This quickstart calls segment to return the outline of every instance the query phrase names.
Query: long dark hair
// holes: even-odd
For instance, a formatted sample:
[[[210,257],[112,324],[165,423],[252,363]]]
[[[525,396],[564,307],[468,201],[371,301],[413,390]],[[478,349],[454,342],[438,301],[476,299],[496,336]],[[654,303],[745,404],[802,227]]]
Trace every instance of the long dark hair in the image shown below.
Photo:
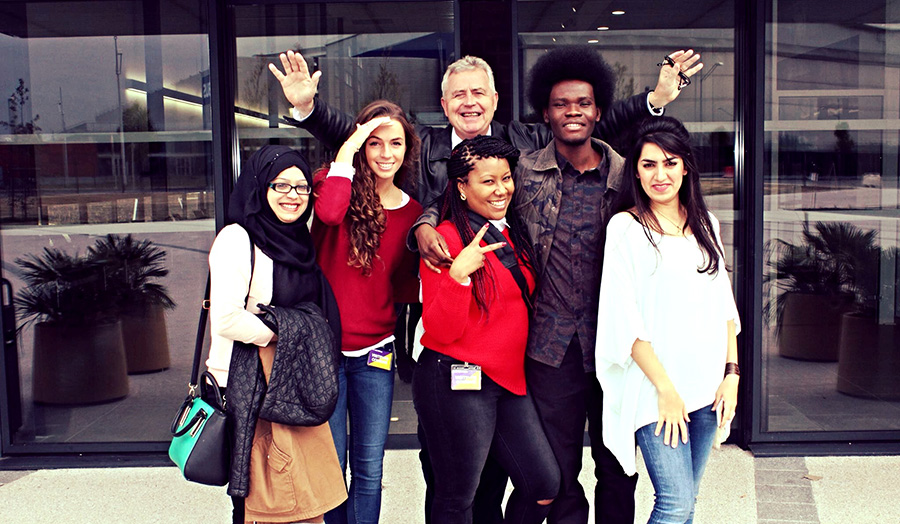
[[[375,176],[366,159],[366,149],[365,145],[353,158],[353,165],[356,171],[352,184],[350,205],[347,214],[350,219],[349,232],[351,247],[348,265],[361,268],[365,275],[370,274],[382,236],[385,230],[386,217],[375,187]],[[406,182],[408,188],[413,188],[417,177],[417,164],[420,146],[420,139],[401,108],[394,103],[384,100],[377,100],[364,107],[356,117],[355,124],[363,124],[377,117],[386,116],[400,123],[404,130],[406,147],[406,152],[401,166],[394,177],[394,185],[400,187]]]
[[[469,219],[469,207],[463,202],[459,188],[459,183],[467,183],[469,174],[473,169],[476,161],[487,158],[499,158],[507,160],[512,174],[515,169],[519,153],[518,149],[499,138],[478,135],[473,138],[464,140],[453,149],[447,164],[448,184],[443,198],[442,219],[450,220],[458,231],[464,246],[470,243],[474,238],[476,233],[471,226]],[[511,202],[507,208],[506,217],[514,253],[518,262],[536,276],[533,266],[534,254],[533,247],[525,226]],[[493,290],[495,280],[491,267],[486,265],[476,271],[471,276],[476,303],[483,313],[487,313],[491,295],[487,290]],[[531,296],[524,299],[531,300]]]
[[[715,238],[707,206],[703,198],[699,178],[699,170],[691,143],[690,134],[679,120],[669,117],[654,117],[646,119],[637,125],[632,134],[632,146],[626,160],[624,172],[637,213],[646,235],[652,245],[659,249],[650,232],[662,233],[662,228],[650,207],[650,199],[644,190],[639,180],[638,165],[643,148],[647,144],[654,144],[668,155],[681,158],[686,171],[678,195],[679,201],[686,211],[686,227],[692,231],[704,257],[704,264],[697,269],[699,273],[717,274],[719,267],[719,256],[725,256]]]

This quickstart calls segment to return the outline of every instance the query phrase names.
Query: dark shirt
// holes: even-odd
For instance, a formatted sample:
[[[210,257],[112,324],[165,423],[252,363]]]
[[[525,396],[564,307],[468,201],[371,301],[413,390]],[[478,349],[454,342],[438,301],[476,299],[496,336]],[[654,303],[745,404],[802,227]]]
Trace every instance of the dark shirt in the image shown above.
[[[603,195],[607,188],[609,165],[604,155],[598,167],[580,173],[557,151],[556,158],[562,174],[562,192],[559,215],[546,267],[543,272],[530,333],[528,356],[548,365],[559,367],[571,340],[577,333],[582,349],[585,372],[593,372],[602,257],[603,207]]]

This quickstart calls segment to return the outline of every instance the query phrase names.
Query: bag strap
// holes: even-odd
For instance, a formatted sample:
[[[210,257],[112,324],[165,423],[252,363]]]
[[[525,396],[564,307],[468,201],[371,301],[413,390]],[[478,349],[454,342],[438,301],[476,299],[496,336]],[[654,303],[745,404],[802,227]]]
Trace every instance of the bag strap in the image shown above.
[[[526,279],[511,244],[507,243],[507,245],[498,249],[493,252],[500,262],[510,273],[519,288],[525,304],[530,316],[533,312],[534,308],[533,299]],[[484,241],[488,244],[502,242],[506,242],[506,238],[500,230],[491,224],[483,237]],[[485,218],[469,209],[468,216],[471,229],[476,232],[489,221]]]
[[[198,383],[200,361],[202,357],[202,351],[209,311],[209,301],[211,282],[211,276],[208,272],[203,301],[201,302],[200,313],[195,344],[195,349],[189,385],[190,391],[193,395]]]
[[[203,302],[201,302],[199,321],[198,324],[192,368],[189,385],[189,394],[194,397],[198,384],[200,363],[202,356],[202,352],[209,312],[209,301],[211,285],[211,274],[208,272]],[[252,281],[255,263],[255,247],[252,241],[250,243],[250,261],[251,269],[248,287],[248,294],[245,298],[245,308],[249,295],[249,290],[252,285]]]

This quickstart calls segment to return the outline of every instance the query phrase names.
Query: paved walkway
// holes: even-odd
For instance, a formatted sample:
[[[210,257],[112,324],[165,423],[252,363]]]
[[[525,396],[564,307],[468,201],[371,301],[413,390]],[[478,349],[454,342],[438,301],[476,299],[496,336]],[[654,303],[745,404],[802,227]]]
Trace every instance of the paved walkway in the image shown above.
[[[695,520],[697,524],[721,523],[810,524],[876,524],[900,522],[900,482],[896,479],[900,468],[900,456],[842,457],[755,458],[749,453],[732,446],[724,446],[720,451],[714,450],[702,485]],[[30,471],[0,471],[0,524],[120,524],[172,524],[186,522],[227,523],[230,518],[230,504],[222,488],[202,486],[184,481],[175,467],[148,467],[142,468],[66,469]],[[422,513],[424,487],[415,450],[388,450],[386,454],[382,524],[417,524],[423,522]],[[637,522],[645,522],[652,505],[652,488],[646,475],[642,475],[636,495],[638,506]],[[586,452],[582,483],[591,491],[590,476],[593,467]]]

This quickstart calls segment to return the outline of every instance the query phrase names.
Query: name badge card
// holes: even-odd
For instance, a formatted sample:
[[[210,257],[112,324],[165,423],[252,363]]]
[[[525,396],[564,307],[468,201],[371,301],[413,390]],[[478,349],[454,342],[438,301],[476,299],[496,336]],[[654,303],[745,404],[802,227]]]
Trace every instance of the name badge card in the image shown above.
[[[482,375],[480,366],[472,364],[453,364],[451,367],[451,390],[480,390]]]
[[[389,346],[388,348],[380,348],[369,351],[367,363],[370,366],[389,371],[392,369],[392,365],[393,353]]]

